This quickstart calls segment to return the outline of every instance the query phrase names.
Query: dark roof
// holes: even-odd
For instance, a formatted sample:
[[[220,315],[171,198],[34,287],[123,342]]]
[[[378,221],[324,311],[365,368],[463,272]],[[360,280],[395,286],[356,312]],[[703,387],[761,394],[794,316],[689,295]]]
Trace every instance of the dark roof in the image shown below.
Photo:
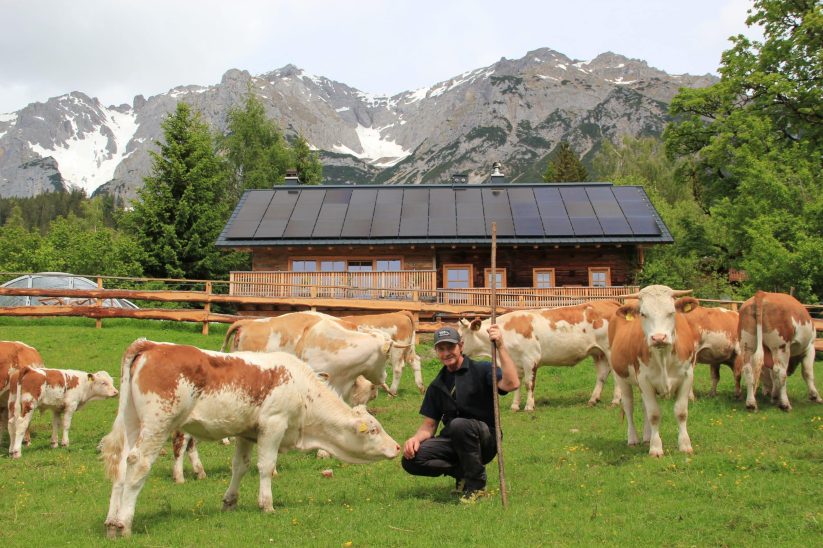
[[[563,183],[565,184],[392,185],[283,186],[268,190],[249,190],[244,193],[217,241],[217,246],[232,247],[287,245],[394,244],[435,244],[490,243],[492,222],[496,222],[498,243],[503,244],[668,243],[674,240],[641,186],[615,186],[610,183]]]

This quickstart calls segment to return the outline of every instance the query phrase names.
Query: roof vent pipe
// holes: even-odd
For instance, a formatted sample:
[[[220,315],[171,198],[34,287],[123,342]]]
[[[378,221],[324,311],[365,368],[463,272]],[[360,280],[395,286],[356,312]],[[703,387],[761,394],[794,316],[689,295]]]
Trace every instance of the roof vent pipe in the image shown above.
[[[500,162],[494,162],[492,167],[493,171],[491,175],[490,182],[492,184],[506,184],[505,175],[501,171],[502,166]]]

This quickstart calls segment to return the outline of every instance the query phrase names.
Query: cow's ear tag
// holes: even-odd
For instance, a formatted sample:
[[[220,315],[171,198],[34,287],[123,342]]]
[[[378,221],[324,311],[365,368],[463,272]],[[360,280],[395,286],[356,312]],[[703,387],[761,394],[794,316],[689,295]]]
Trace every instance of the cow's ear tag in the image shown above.
[[[629,312],[625,314],[625,319],[628,321],[633,321],[634,319],[634,315],[630,312]]]
[[[358,427],[358,432],[360,433],[364,433],[368,431],[368,427],[366,423],[361,421]]]
[[[92,381],[94,380],[94,375],[92,373],[88,373],[88,379]]]
[[[687,313],[691,311],[693,307],[692,303],[688,303],[684,306],[683,310]]]

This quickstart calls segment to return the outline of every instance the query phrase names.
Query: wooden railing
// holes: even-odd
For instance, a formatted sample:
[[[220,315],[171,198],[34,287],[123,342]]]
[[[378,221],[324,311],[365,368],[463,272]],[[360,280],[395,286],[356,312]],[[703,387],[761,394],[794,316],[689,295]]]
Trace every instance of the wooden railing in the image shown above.
[[[515,309],[532,308],[547,308],[574,305],[593,300],[612,299],[617,299],[621,296],[639,291],[639,286],[614,286],[610,287],[571,287],[549,288],[499,288],[496,293],[498,306]],[[476,306],[491,306],[491,289],[485,288],[456,290],[450,289],[441,289],[437,291],[438,298],[437,302],[448,304],[460,304]]]

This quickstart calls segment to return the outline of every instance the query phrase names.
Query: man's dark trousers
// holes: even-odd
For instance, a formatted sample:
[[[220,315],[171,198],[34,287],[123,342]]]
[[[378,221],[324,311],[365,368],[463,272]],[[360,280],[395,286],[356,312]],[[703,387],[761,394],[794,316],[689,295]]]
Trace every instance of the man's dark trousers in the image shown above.
[[[428,439],[422,442],[416,455],[412,459],[402,458],[403,469],[413,475],[428,476],[433,477],[445,475],[464,480],[464,492],[470,492],[484,489],[486,485],[485,465],[493,459],[496,454],[496,441],[487,424],[482,421],[466,418],[456,418],[440,431],[440,435]]]

